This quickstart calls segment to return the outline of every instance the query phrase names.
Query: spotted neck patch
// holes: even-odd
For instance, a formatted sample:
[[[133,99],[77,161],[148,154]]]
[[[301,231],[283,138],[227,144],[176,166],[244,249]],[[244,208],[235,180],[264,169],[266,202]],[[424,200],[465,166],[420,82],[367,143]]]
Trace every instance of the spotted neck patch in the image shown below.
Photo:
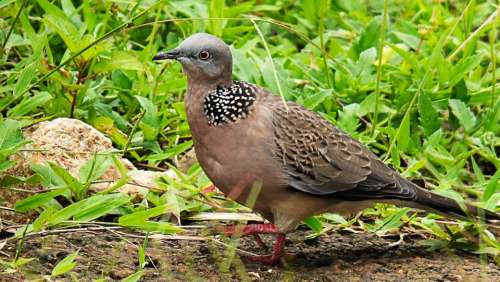
[[[203,105],[204,112],[208,120],[208,125],[221,125],[243,119],[250,113],[251,107],[256,99],[256,91],[255,86],[244,82],[234,81],[232,85],[228,87],[218,87],[210,92],[211,93],[204,98]]]

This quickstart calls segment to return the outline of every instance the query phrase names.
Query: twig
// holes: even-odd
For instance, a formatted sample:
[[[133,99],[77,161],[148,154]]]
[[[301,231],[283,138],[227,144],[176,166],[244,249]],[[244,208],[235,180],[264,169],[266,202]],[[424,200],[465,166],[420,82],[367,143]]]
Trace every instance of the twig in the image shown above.
[[[395,242],[389,244],[388,247],[390,248],[398,246],[404,242],[404,235],[403,233],[399,233],[399,240]]]
[[[18,212],[16,210],[8,207],[2,206],[0,206],[0,210],[4,210],[14,212]]]
[[[176,240],[199,241],[211,241],[217,244],[219,244],[228,248],[234,249],[240,253],[245,255],[252,256],[256,256],[257,254],[234,247],[217,239],[209,237],[197,236],[170,235],[158,234],[152,234],[154,235],[149,235],[149,238],[163,240]],[[127,233],[122,233],[120,234],[127,237],[140,239],[144,239],[145,237],[144,235],[140,235]]]
[[[494,20],[496,16],[500,9],[496,9],[480,26],[463,41],[447,59],[451,60],[467,45],[469,41],[476,37],[484,28]]]
[[[161,167],[152,166],[144,164],[138,163],[135,164],[136,167],[145,168],[152,170],[164,172],[165,172],[169,170]]]

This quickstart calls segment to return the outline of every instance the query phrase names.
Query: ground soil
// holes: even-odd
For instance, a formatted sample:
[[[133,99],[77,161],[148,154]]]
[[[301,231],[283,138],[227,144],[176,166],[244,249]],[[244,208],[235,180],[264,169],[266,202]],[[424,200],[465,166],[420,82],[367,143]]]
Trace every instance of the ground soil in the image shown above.
[[[374,234],[343,232],[332,232],[313,239],[305,239],[310,231],[298,230],[287,237],[286,246],[287,255],[285,265],[270,267],[248,262],[237,256],[230,267],[227,248],[213,241],[202,241],[183,239],[149,239],[147,250],[148,260],[141,281],[500,281],[500,268],[492,263],[481,264],[478,256],[456,250],[431,251],[421,244],[421,240],[409,237],[399,244],[394,244],[397,240],[393,238],[381,238]],[[0,274],[0,281],[31,281],[49,276],[54,266],[63,258],[70,253],[78,250],[77,266],[70,273],[60,277],[56,281],[90,281],[97,279],[108,281],[118,281],[138,270],[137,246],[142,245],[143,239],[110,231],[94,231],[90,232],[69,232],[54,234],[29,236],[25,240],[20,256],[35,259],[13,274]],[[0,258],[5,260],[14,258],[18,241],[11,240],[0,250]],[[263,252],[250,237],[241,239],[238,248],[257,253]],[[232,243],[227,238],[214,237],[221,241]],[[265,237],[265,242],[270,245],[273,237]]]

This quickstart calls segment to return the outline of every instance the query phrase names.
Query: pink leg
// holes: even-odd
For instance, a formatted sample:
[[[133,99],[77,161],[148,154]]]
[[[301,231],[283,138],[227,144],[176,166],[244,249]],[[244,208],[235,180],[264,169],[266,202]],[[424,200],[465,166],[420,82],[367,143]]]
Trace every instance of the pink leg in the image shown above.
[[[247,259],[251,261],[269,265],[275,265],[279,263],[283,253],[285,238],[285,234],[281,233],[280,232],[277,236],[275,244],[274,244],[272,253],[268,255],[246,256]]]
[[[237,230],[236,226],[227,226],[225,231],[225,235],[230,236],[236,233],[240,233],[241,236],[253,235],[264,234],[277,234],[276,242],[274,244],[272,253],[268,255],[248,256],[244,256],[249,260],[254,262],[258,262],[269,265],[273,265],[278,264],[283,253],[285,238],[285,234],[281,233],[278,229],[274,224],[249,224],[245,226],[240,230]],[[259,242],[263,243],[262,241]]]

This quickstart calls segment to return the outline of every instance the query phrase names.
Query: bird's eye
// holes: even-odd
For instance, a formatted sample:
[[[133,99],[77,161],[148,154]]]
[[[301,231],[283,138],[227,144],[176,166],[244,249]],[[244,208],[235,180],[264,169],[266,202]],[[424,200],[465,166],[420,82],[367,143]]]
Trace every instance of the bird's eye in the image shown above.
[[[206,60],[210,58],[210,53],[207,51],[204,50],[202,51],[198,54],[198,57],[202,60]]]

